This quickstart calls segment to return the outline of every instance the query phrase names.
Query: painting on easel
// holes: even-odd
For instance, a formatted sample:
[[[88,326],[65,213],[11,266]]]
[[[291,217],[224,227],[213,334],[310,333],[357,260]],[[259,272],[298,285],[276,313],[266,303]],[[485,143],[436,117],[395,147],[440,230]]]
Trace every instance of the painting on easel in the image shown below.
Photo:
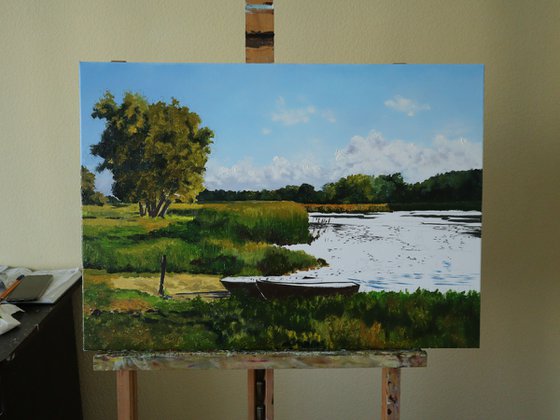
[[[479,347],[483,105],[483,65],[316,65],[84,63],[80,64],[84,289],[84,347],[91,350],[185,351],[322,351],[443,347]]]

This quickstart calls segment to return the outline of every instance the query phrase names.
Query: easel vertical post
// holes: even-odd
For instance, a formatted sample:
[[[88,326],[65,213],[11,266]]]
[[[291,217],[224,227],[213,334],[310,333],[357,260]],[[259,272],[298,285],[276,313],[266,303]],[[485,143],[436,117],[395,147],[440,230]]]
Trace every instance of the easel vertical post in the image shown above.
[[[399,368],[382,368],[382,409],[381,420],[399,420],[400,416],[400,376],[401,372]]]
[[[248,369],[247,372],[248,373],[247,378],[248,412],[248,420],[255,420],[256,416],[256,375],[257,369]]]
[[[274,420],[274,409],[273,411],[274,399],[273,393],[274,387],[274,369],[248,369],[248,420]]]
[[[246,5],[245,9],[246,15],[246,26],[245,30],[246,42],[246,63],[274,63],[274,9],[272,0],[246,0]]]
[[[245,12],[246,18],[245,34],[246,42],[246,63],[274,63],[274,13],[273,0],[246,0]],[[273,393],[273,377],[274,373],[273,369],[248,369],[248,420],[274,420],[273,404],[274,400]]]
[[[265,406],[266,420],[274,420],[274,369],[266,369],[265,376],[265,397],[264,404]]]
[[[138,420],[137,399],[137,372],[132,370],[119,370],[116,372],[117,398],[117,410],[118,420]]]

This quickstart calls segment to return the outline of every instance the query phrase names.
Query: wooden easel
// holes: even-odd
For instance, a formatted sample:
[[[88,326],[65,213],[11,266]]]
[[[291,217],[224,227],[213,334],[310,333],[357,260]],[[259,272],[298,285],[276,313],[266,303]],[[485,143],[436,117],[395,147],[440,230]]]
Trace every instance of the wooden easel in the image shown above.
[[[94,356],[93,365],[95,371],[116,371],[117,379],[118,420],[137,420],[137,370],[201,369],[246,369],[248,373],[248,420],[274,420],[274,369],[358,368],[382,368],[382,407],[381,420],[398,420],[400,415],[400,368],[423,367],[427,366],[427,354],[421,350],[403,351],[324,352],[240,353],[221,352],[217,353],[124,353],[98,354]]]
[[[274,369],[248,369],[248,420],[274,420]],[[382,368],[382,373],[381,420],[387,420],[391,419],[396,420],[400,418],[400,368]]]
[[[402,367],[424,367],[428,364],[426,352],[419,350],[411,351],[391,351],[316,353],[265,353],[261,354],[229,353],[168,353],[146,354],[141,353],[107,354],[97,354],[94,358],[94,370],[116,370],[117,388],[117,411],[119,420],[138,420],[137,397],[137,370],[172,369],[206,369],[210,368],[247,369],[248,420],[274,420],[274,369],[285,368],[343,368],[347,367],[382,368],[382,401],[381,420],[398,420],[400,416],[400,372]],[[274,63],[274,17],[273,0],[246,0],[246,63]]]

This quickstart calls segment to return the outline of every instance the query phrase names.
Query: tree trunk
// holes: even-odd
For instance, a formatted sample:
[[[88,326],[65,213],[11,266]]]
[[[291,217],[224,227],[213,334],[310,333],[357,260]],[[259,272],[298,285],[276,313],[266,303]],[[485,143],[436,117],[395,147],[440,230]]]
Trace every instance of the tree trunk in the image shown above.
[[[138,202],[139,208],[139,212],[141,217],[143,217],[146,213],[145,209],[141,202]]]
[[[152,201],[147,201],[146,204],[147,211],[149,216],[153,218],[157,216],[156,207],[155,203]]]
[[[169,207],[171,204],[171,200],[166,200],[164,205],[159,214],[159,215],[161,218],[165,218],[165,216]]]
[[[166,270],[166,266],[167,262],[166,259],[166,255],[163,255],[161,261],[161,267],[160,280],[158,294],[162,297],[164,297],[164,283]]]
[[[165,203],[166,199],[163,195],[162,195],[155,209],[155,215],[159,215],[161,214],[160,212],[164,203]]]
[[[158,202],[149,200],[146,200],[144,208],[141,203],[139,203],[140,213],[141,217],[147,213],[149,217],[154,218],[158,216],[164,218],[171,203],[171,201],[163,195]]]

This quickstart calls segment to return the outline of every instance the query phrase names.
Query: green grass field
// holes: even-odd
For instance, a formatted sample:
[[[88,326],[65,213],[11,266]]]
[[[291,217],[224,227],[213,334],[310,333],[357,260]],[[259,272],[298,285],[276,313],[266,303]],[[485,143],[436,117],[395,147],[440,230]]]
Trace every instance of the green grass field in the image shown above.
[[[419,291],[412,293],[379,292],[359,293],[350,297],[337,296],[271,301],[241,296],[218,298],[185,297],[185,292],[206,292],[224,290],[219,281],[226,275],[280,275],[321,266],[324,262],[301,251],[291,251],[278,245],[310,242],[307,210],[303,205],[290,202],[231,202],[198,205],[174,204],[166,219],[139,217],[136,206],[83,206],[84,297],[84,324],[85,348],[93,350],[164,350],[189,351],[240,350],[348,350],[427,347],[478,347],[480,297],[479,293],[446,293]],[[167,256],[166,292],[172,299],[157,296],[161,256]]]
[[[320,264],[315,258],[300,251],[290,251],[275,245],[281,245],[310,242],[311,238],[309,233],[307,212],[303,206],[291,202],[259,203],[245,202],[201,205],[174,204],[166,219],[139,218],[136,206],[84,206],[83,233],[84,268],[103,269],[110,273],[127,272],[147,272],[156,273],[160,271],[160,262],[163,255],[167,256],[167,270],[174,273],[213,274],[225,276],[238,275],[276,275],[319,266]]]
[[[350,297],[335,296],[272,301],[236,296],[208,301],[198,298],[190,300],[166,300],[135,290],[113,290],[101,282],[87,288],[83,302],[90,311],[85,320],[85,340],[89,349],[104,350],[166,350],[189,351],[240,350],[353,350],[432,347],[475,347],[479,345],[480,298],[477,292],[462,293],[417,291],[413,293],[381,292],[359,293]],[[134,310],[126,306],[131,301],[142,308]]]

